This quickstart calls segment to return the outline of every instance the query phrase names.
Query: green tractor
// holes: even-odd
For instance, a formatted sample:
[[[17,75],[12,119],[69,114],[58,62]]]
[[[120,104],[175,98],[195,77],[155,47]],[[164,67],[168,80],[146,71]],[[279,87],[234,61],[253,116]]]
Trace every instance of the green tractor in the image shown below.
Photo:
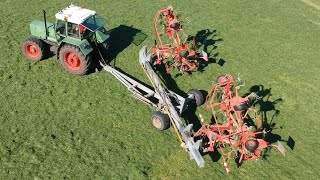
[[[56,23],[50,23],[46,21],[46,12],[44,11],[44,21],[36,20],[30,23],[31,36],[22,44],[22,53],[29,59],[36,61],[47,58],[49,54],[56,54],[62,65],[68,73],[79,75],[83,75],[87,73],[92,63],[92,59],[100,58],[104,60],[104,55],[108,47],[108,40],[110,36],[104,27],[106,20],[95,13],[97,12],[74,5],[71,5],[55,14],[56,19]]]

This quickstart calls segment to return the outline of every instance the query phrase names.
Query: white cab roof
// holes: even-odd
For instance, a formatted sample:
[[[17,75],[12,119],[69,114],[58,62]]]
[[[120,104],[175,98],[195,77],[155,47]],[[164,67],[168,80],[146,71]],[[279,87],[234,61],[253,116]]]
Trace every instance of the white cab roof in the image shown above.
[[[81,23],[91,16],[95,14],[96,14],[96,12],[91,10],[87,9],[71,4],[71,5],[61,11],[60,11],[57,13],[56,13],[55,17],[60,20],[65,20],[66,17],[67,19],[67,21],[72,23],[79,24]]]

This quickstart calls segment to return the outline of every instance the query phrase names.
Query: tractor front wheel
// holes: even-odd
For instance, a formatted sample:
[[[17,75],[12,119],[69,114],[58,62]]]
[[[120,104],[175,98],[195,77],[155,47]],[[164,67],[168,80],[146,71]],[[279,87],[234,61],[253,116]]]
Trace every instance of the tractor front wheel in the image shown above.
[[[90,55],[84,56],[82,52],[77,47],[70,45],[64,45],[60,50],[59,57],[62,65],[66,71],[72,74],[79,75],[85,75],[88,71],[90,67],[91,61],[91,57]]]
[[[23,43],[22,48],[22,54],[23,54],[29,59],[34,61],[38,61],[44,58],[44,57],[47,52],[46,47],[46,43],[36,37],[30,37]]]

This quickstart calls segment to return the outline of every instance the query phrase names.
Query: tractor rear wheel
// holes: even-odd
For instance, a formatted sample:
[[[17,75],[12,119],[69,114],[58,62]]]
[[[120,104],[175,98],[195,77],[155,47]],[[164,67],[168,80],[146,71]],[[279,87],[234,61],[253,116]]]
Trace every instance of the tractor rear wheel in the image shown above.
[[[151,120],[151,122],[154,127],[162,131],[168,129],[170,126],[170,120],[168,115],[166,114],[161,113],[163,112],[157,111],[152,115]]]
[[[84,56],[80,49],[74,46],[70,45],[64,45],[60,50],[59,54],[59,58],[62,65],[66,71],[72,74],[77,75],[85,75],[88,71],[90,67],[91,63],[91,58],[90,54],[86,56]]]
[[[29,59],[34,61],[38,61],[44,58],[46,53],[47,53],[46,43],[39,39],[40,38],[34,37],[30,37],[23,43],[22,48],[22,54],[23,54]]]

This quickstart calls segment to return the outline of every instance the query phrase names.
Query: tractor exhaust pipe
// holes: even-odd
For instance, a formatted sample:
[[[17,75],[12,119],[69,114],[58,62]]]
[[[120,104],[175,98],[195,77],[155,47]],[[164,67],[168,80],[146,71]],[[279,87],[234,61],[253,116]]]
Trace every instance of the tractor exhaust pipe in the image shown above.
[[[47,11],[43,10],[44,22],[45,26],[45,30],[46,36],[45,34],[45,39],[47,39],[48,35],[47,23],[46,18],[46,12]]]

